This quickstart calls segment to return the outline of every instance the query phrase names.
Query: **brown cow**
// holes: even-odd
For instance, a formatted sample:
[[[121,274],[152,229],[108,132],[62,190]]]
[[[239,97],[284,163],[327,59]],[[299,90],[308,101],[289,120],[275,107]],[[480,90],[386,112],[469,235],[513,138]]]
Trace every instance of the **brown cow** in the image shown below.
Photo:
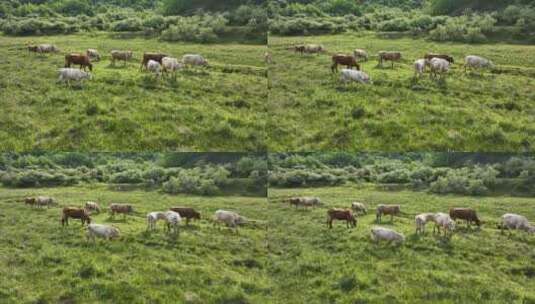
[[[391,222],[393,222],[393,216],[396,215],[396,216],[400,214],[400,205],[385,205],[381,204],[377,206],[376,213],[376,220],[378,223],[382,221],[381,220],[382,215],[391,215]]]
[[[143,70],[143,68],[147,69],[147,63],[150,61],[148,60],[152,60],[156,61],[162,65],[162,59],[165,57],[167,57],[167,54],[159,53],[145,53],[144,52],[143,57],[140,67],[140,70]]]
[[[29,205],[33,207],[34,206],[37,204],[36,199],[35,197],[27,197],[24,199],[25,205]]]
[[[80,69],[86,70],[86,67],[89,67],[89,70],[92,71],[92,65],[90,57],[85,54],[75,53],[72,53],[65,55],[65,66],[66,68],[70,68],[71,64],[78,64],[80,65]]]
[[[332,208],[327,211],[328,218],[327,223],[328,227],[332,229],[332,222],[335,220],[345,220],[346,222],[346,227],[348,228],[352,227],[356,227],[357,223],[357,221],[355,217],[350,209],[346,209]]]
[[[70,207],[67,207],[63,208],[62,216],[61,220],[62,226],[67,225],[68,225],[68,219],[71,218],[80,219],[82,224],[82,227],[85,223],[90,224],[91,222],[90,216],[89,214],[86,210],[82,208]]]
[[[469,226],[473,221],[478,227],[482,224],[478,217],[476,211],[470,208],[450,208],[449,213],[450,217],[455,221],[458,219],[464,220],[467,222],[467,226]]]
[[[392,65],[392,69],[394,66],[394,61],[400,61],[402,56],[400,52],[394,52],[380,51],[378,54],[379,60],[379,64],[382,68],[384,60],[385,61],[391,61]]]
[[[36,45],[28,45],[27,48],[28,46],[28,51],[31,52],[35,52],[35,53],[39,52],[39,47]]]
[[[126,214],[130,214],[133,213],[133,208],[131,205],[127,204],[112,204],[109,206],[109,210],[110,212],[112,217],[117,213],[122,213],[123,215],[124,218]]]
[[[297,46],[293,46],[295,47],[293,48],[296,53],[298,52],[302,54],[305,52],[305,45],[295,45]]]
[[[446,60],[452,64],[454,63],[454,58],[448,55],[444,54],[439,54],[427,53],[424,57],[425,59],[429,61],[434,58],[440,58]]]
[[[360,70],[360,66],[356,61],[355,57],[348,55],[340,54],[336,54],[332,56],[332,60],[331,71],[334,73],[338,71],[338,64],[343,65],[350,69],[354,67],[358,70]]]
[[[168,209],[170,210],[178,213],[181,217],[186,219],[186,224],[189,224],[189,220],[191,219],[200,220],[200,213],[192,208],[188,207],[173,207]]]

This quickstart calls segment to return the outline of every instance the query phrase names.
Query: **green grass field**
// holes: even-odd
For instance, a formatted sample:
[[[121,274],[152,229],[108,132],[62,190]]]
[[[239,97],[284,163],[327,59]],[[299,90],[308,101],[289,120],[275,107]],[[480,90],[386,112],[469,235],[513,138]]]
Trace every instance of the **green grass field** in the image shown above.
[[[277,284],[273,294],[284,303],[535,303],[535,236],[519,232],[501,235],[496,226],[501,215],[507,212],[523,214],[533,221],[535,216],[532,199],[505,197],[484,197],[440,196],[408,191],[392,192],[381,191],[364,186],[345,186],[332,188],[288,189],[269,189],[269,216],[271,220],[269,239],[272,266],[269,271]],[[456,232],[450,240],[432,234],[432,225],[428,225],[424,236],[415,236],[414,216],[419,213],[446,211],[453,206],[464,206],[476,208],[484,223],[480,230],[474,227],[469,229],[463,224],[459,224]],[[375,245],[370,239],[370,228],[375,225],[374,207],[380,203],[400,204],[404,214],[390,223],[389,218],[383,219],[383,225],[403,233],[406,237],[406,243],[398,248],[385,244]],[[357,229],[347,229],[344,222],[335,222],[333,229],[329,230],[326,225],[326,212],[328,207],[349,207],[352,201],[365,202],[370,210],[367,215],[359,217]],[[283,199],[295,195],[319,196],[325,207],[307,210],[290,207]]]
[[[215,197],[173,196],[141,191],[120,192],[108,190],[104,185],[81,187],[20,190],[0,188],[0,303],[269,303],[271,280],[267,274],[268,259],[266,243],[266,230],[259,227],[242,227],[237,235],[226,228],[216,229],[207,219],[218,209],[234,210],[247,217],[260,220],[267,220],[265,209],[266,198],[236,197]],[[89,200],[96,200],[106,206],[112,202],[133,203],[136,214],[123,220],[121,215],[112,220],[106,212],[93,217],[93,222],[112,224],[118,227],[122,234],[120,239],[111,241],[97,240],[96,244],[86,240],[80,221],[71,220],[68,227],[62,228],[60,224],[61,207],[46,209],[31,209],[19,201],[26,195],[51,195],[58,200],[60,206],[71,205],[78,206]],[[164,233],[162,221],[158,223],[158,231],[146,232],[145,216],[147,212],[166,209],[175,205],[192,206],[201,212],[202,220],[195,222],[188,227],[182,224],[179,237],[174,238]]]
[[[362,33],[324,36],[296,37],[269,36],[269,47],[273,54],[273,64],[269,67],[268,146],[272,151],[311,151],[321,149],[335,150],[412,151],[418,150],[495,151],[534,151],[535,114],[535,46],[500,44],[487,44],[475,45],[456,43],[439,43],[409,38],[381,38],[373,34]],[[329,54],[340,52],[351,53],[356,48],[366,49],[371,56],[370,60],[362,65],[363,70],[371,76],[374,84],[369,86],[353,84],[345,86],[340,83],[339,75],[333,76],[330,71],[331,58]],[[456,61],[446,80],[439,82],[430,79],[428,74],[418,82],[413,80],[413,62],[428,52],[446,53],[453,55]],[[492,72],[465,74],[462,65],[465,56],[471,54],[483,56],[492,59],[498,67]],[[383,68],[377,67],[377,53],[381,50],[396,50],[402,52],[404,59],[391,70],[390,66]],[[326,55],[302,55],[286,49],[298,43],[322,43],[328,51]]]
[[[260,45],[219,44],[209,45],[161,42],[155,39],[134,38],[124,39],[104,33],[38,37],[12,37],[0,36],[0,68],[3,72],[0,78],[0,142],[4,151],[52,150],[103,151],[179,150],[196,151],[259,151],[265,149],[265,132],[267,88],[266,69],[262,59],[267,47]],[[165,79],[158,82],[146,72],[139,72],[139,64],[144,51],[161,51],[178,58],[187,53],[199,53],[207,58],[212,67],[205,70],[196,69],[179,73],[176,81]],[[83,87],[76,86],[71,88],[56,82],[58,77],[57,69],[64,66],[64,54],[68,52],[84,52],[88,48],[97,48],[105,58],[94,66],[94,79],[85,83]],[[134,59],[124,68],[120,62],[116,67],[110,66],[109,52],[113,49],[129,49],[134,51]],[[62,50],[59,54],[42,56],[27,52],[25,46],[29,43],[53,43]]]

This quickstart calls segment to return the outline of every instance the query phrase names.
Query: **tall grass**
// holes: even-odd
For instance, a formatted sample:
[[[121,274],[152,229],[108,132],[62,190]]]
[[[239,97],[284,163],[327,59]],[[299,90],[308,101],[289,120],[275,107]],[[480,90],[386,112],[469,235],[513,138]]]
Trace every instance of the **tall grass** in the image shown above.
[[[97,186],[28,190],[14,190],[0,189],[0,271],[0,303],[269,303],[271,281],[267,275],[268,257],[266,243],[266,230],[260,228],[244,227],[236,234],[226,228],[214,228],[209,219],[217,209],[234,210],[251,219],[266,220],[265,207],[266,198],[224,197],[169,196],[155,192],[133,191],[119,192]],[[122,238],[112,241],[99,240],[94,244],[86,240],[79,221],[71,220],[69,227],[60,227],[61,206],[80,206],[87,200],[96,200],[105,206],[113,202],[131,203],[136,213],[123,219],[121,215],[111,219],[106,212],[92,216],[94,223],[113,224],[121,230]],[[200,211],[202,219],[187,226],[181,224],[179,237],[168,236],[163,230],[163,223],[158,223],[156,232],[146,232],[145,214],[150,211],[165,210],[172,206],[191,206]],[[50,195],[58,199],[60,206],[49,209],[32,209],[19,202],[25,195]]]
[[[535,299],[534,236],[518,231],[511,236],[500,234],[496,227],[499,217],[507,211],[522,214],[533,220],[535,215],[532,202],[528,199],[504,197],[478,198],[458,196],[440,196],[408,191],[379,191],[372,188],[340,187],[327,188],[289,189],[269,189],[269,210],[272,228],[269,234],[269,241],[271,252],[269,272],[276,284],[273,294],[282,303],[533,303]],[[475,208],[484,222],[481,229],[467,228],[465,223],[457,225],[457,230],[450,240],[432,233],[432,225],[428,224],[425,235],[415,235],[414,216],[422,212],[445,212],[456,205]],[[370,228],[376,226],[374,208],[379,203],[400,204],[403,214],[392,222],[385,216],[381,225],[403,233],[406,237],[405,245],[398,247],[381,244],[375,245],[370,239]],[[369,214],[359,217],[357,229],[347,229],[343,222],[335,222],[333,229],[328,229],[325,222],[327,207],[349,207],[352,201],[361,201],[369,206]],[[326,204],[322,207],[308,210],[294,208],[281,200],[294,195],[317,196]]]
[[[274,63],[269,69],[268,145],[272,151],[308,151],[319,150],[411,151],[422,150],[445,151],[533,151],[534,145],[532,138],[535,130],[531,114],[534,110],[533,77],[535,62],[533,56],[529,56],[535,49],[531,46],[497,44],[475,45],[456,43],[436,43],[420,39],[384,37],[373,34],[351,34],[293,38],[270,36],[270,47],[273,52]],[[350,53],[356,48],[366,49],[371,56],[371,60],[362,64],[362,69],[372,77],[373,85],[342,85],[337,76],[330,73],[331,58],[327,55],[302,55],[286,49],[298,43],[319,43],[325,46],[329,53]],[[431,80],[428,74],[418,81],[414,79],[413,62],[428,52],[453,54],[456,62],[444,81]],[[480,73],[464,73],[462,65],[465,55],[475,54],[492,59],[497,66],[497,70]],[[392,69],[378,67],[376,53],[381,50],[392,50],[401,51],[404,59]]]
[[[62,36],[14,38],[0,37],[0,67],[9,73],[0,78],[0,98],[2,102],[0,140],[4,151],[40,149],[44,150],[111,151],[173,150],[204,151],[264,150],[265,124],[266,75],[262,57],[265,48],[260,45],[165,43],[152,39],[118,39],[103,33]],[[63,55],[50,55],[44,56],[28,53],[25,47],[28,42],[39,43],[55,43],[64,52],[83,52],[88,48],[97,48],[105,58],[94,65],[94,79],[81,86],[75,85],[71,88],[57,82],[57,69],[64,66]],[[162,51],[179,58],[186,53],[201,53],[208,59],[212,67],[204,70],[194,69],[179,73],[176,79],[171,78],[156,80],[147,73],[139,73],[139,62],[144,51]],[[120,62],[115,67],[110,65],[109,52],[113,49],[130,49],[134,51],[134,59],[124,68]],[[224,70],[225,65],[241,67]]]

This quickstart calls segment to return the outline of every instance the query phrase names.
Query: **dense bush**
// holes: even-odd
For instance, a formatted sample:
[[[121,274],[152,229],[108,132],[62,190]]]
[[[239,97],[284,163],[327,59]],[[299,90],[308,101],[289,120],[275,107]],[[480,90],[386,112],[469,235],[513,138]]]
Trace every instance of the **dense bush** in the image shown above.
[[[177,177],[171,177],[168,181],[163,184],[163,191],[167,193],[174,194],[183,193],[187,194],[208,195],[215,195],[221,192],[220,187],[225,186],[228,182],[229,171],[221,167],[208,167],[204,168],[185,169],[179,171]]]
[[[7,172],[1,175],[0,180],[3,186],[24,188],[33,187],[41,187],[64,186],[72,185],[78,183],[81,177],[71,176],[64,173],[66,172],[57,172],[59,171],[50,172],[38,170],[27,170],[29,171],[13,172]]]
[[[186,17],[182,17],[176,20],[175,25],[172,25],[167,29],[162,32],[161,39],[168,41],[187,41],[205,43],[215,42],[218,38],[218,34],[222,34],[228,21],[222,15],[208,16],[199,17],[201,16]]]

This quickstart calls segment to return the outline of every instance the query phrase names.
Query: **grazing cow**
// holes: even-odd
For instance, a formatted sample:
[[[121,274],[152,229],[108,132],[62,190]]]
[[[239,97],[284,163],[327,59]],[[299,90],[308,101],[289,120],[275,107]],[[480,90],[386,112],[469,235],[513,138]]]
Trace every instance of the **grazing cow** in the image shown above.
[[[434,217],[434,219],[435,225],[433,229],[433,233],[435,233],[435,228],[438,229],[438,233],[440,234],[440,228],[443,228],[444,232],[444,236],[448,235],[449,232],[450,236],[453,232],[455,228],[455,222],[448,214],[444,213],[436,213]]]
[[[87,66],[91,72],[93,67],[89,56],[84,54],[74,53],[70,54],[65,55],[65,68],[70,68],[71,64],[75,64],[80,65],[80,69],[86,70]]]
[[[164,212],[151,212],[147,214],[147,230],[152,230],[156,228],[156,222],[159,220],[166,220],[166,216]]]
[[[144,69],[143,68],[147,69],[149,61],[152,60],[158,62],[161,66],[163,57],[167,57],[167,54],[161,53],[150,53],[145,52],[143,55],[142,62],[141,60],[140,70]]]
[[[82,224],[82,226],[87,222],[89,225],[91,222],[90,216],[86,209],[81,208],[71,207],[65,207],[62,212],[62,216],[61,220],[62,226],[68,225],[68,219],[71,218],[80,219]]]
[[[127,204],[114,204],[116,203],[109,205],[109,210],[111,214],[112,218],[116,213],[122,213],[124,218],[126,214],[130,214],[134,212],[133,208],[131,205]]]
[[[59,52],[59,50],[56,46],[49,44],[42,44],[38,45],[28,45],[28,51],[42,54],[43,53],[54,53]]]
[[[96,61],[100,61],[100,56],[99,52],[95,49],[87,49],[86,51],[86,55],[92,60]]]
[[[321,202],[319,198],[315,197],[295,197],[289,199],[289,203],[297,208],[297,207],[301,206],[305,207],[305,209],[310,206],[313,207],[321,205]]]
[[[441,76],[445,74],[449,71],[449,65],[450,65],[448,61],[440,58],[435,58],[431,59],[429,64],[431,69],[431,72],[430,77],[435,77],[435,79],[439,73]]]
[[[477,56],[471,55],[465,57],[465,64],[464,68],[466,74],[467,68],[472,69],[488,68],[491,69],[495,68],[493,62],[485,58]]]
[[[356,60],[363,59],[365,60],[363,61],[368,61],[368,55],[366,51],[362,49],[356,49],[353,51],[353,55]]]
[[[512,230],[522,230],[531,233],[535,233],[535,227],[528,222],[527,218],[521,215],[508,213],[509,214],[504,214],[501,218],[502,222],[499,226],[502,234],[505,229],[509,230],[510,235]]]
[[[119,237],[120,233],[119,229],[113,226],[98,224],[89,224],[87,227],[87,238],[92,240],[95,241],[95,237],[99,237],[108,240]]]
[[[264,62],[267,64],[272,64],[273,62],[272,58],[272,54],[269,52],[265,52],[264,55]]]
[[[398,245],[400,245],[404,242],[405,238],[404,235],[393,230],[387,228],[379,227],[375,227],[371,229],[371,237],[374,242],[377,243],[380,241],[385,241],[390,243],[394,243]]]
[[[304,46],[304,53],[314,54],[318,54],[324,52],[326,52],[326,49],[322,46],[324,45],[312,44],[308,44]]]
[[[296,53],[300,52],[299,53],[303,54],[305,50],[305,45],[295,45],[292,49],[293,49],[295,53]]]
[[[371,83],[371,79],[370,79],[369,75],[362,71],[356,70],[346,69],[342,69],[341,72],[340,77],[340,81],[346,84],[353,81],[358,83],[367,84]]]
[[[110,54],[111,54],[111,63],[114,67],[115,65],[115,61],[118,60],[123,60],[125,67],[127,62],[128,61],[132,58],[133,54],[133,52],[132,51],[128,51],[112,50]]]
[[[402,54],[399,52],[384,51],[380,51],[378,54],[379,60],[379,64],[382,68],[383,66],[383,62],[386,61],[391,61],[391,66],[393,70],[395,60],[396,61],[400,61],[402,57]]]
[[[153,60],[149,60],[147,64],[147,70],[155,74],[156,77],[159,77],[161,73],[161,66],[159,62]]]
[[[84,208],[89,211],[94,211],[98,213],[102,212],[101,211],[101,209],[98,203],[90,201],[88,201],[87,203],[86,201]]]
[[[202,55],[196,54],[187,54],[182,57],[182,62],[187,66],[208,66],[208,62]]]
[[[173,208],[169,208],[169,210],[179,213],[181,217],[186,219],[186,224],[189,224],[190,219],[196,220],[200,220],[201,216],[199,212],[194,209],[190,207],[171,207]]]
[[[334,73],[338,71],[338,66],[339,64],[345,66],[349,69],[353,68],[355,66],[356,70],[360,70],[360,66],[356,61],[356,59],[352,56],[341,54],[336,54],[332,56],[332,62],[331,69],[332,73]]]
[[[37,45],[28,45],[27,47],[29,52],[33,52],[37,53],[39,48]]]
[[[365,204],[358,202],[352,202],[351,207],[351,208],[356,214],[360,213],[367,214],[367,206],[366,208]]]
[[[327,224],[332,230],[332,222],[335,220],[345,220],[346,222],[346,227],[348,228],[352,227],[356,227],[357,223],[357,221],[355,217],[350,209],[349,209],[330,208],[327,212]]]
[[[478,227],[482,224],[478,217],[476,211],[470,208],[450,208],[449,213],[450,217],[455,221],[458,219],[464,220],[467,222],[467,226],[469,226],[473,221]]]
[[[92,79],[92,75],[89,73],[78,69],[70,68],[62,68],[58,70],[59,73],[58,82],[62,82],[66,83],[70,85],[71,80],[72,81],[77,81],[81,83],[82,83],[84,79]]]
[[[217,223],[224,223],[227,227],[232,228],[234,228],[237,233],[237,226],[240,225],[247,223],[247,219],[239,215],[238,213],[230,211],[222,210],[217,210],[214,215],[214,225]]]
[[[417,78],[421,77],[425,71],[425,67],[429,64],[429,61],[425,59],[419,59],[414,62],[414,64],[415,76],[413,77]]]
[[[425,227],[427,223],[427,222],[432,221],[434,222],[435,220],[435,214],[433,213],[423,213],[416,216],[415,217],[416,230],[416,234],[421,233],[425,233]]]
[[[171,211],[165,211],[164,214],[165,219],[166,223],[166,227],[168,232],[172,232],[176,234],[179,234],[179,224],[181,221],[181,216],[177,212]]]
[[[434,58],[439,58],[443,59],[447,61],[451,64],[454,64],[454,58],[450,56],[445,54],[440,54],[428,53],[423,57],[427,60],[430,61]]]
[[[393,222],[393,217],[399,215],[401,211],[400,210],[400,205],[385,205],[381,204],[377,206],[376,213],[376,220],[379,224],[381,221],[382,215],[390,215],[391,217],[391,222]]]
[[[39,207],[43,206],[47,206],[47,208],[50,208],[50,206],[56,203],[54,198],[46,196],[38,196],[35,200],[36,205]]]
[[[176,77],[176,71],[184,68],[186,66],[181,62],[179,62],[176,58],[170,57],[166,57],[162,58],[162,67],[164,75],[168,73],[170,70]]]
[[[24,199],[25,205],[30,205],[31,207],[36,206],[36,198],[34,197],[27,197]]]

